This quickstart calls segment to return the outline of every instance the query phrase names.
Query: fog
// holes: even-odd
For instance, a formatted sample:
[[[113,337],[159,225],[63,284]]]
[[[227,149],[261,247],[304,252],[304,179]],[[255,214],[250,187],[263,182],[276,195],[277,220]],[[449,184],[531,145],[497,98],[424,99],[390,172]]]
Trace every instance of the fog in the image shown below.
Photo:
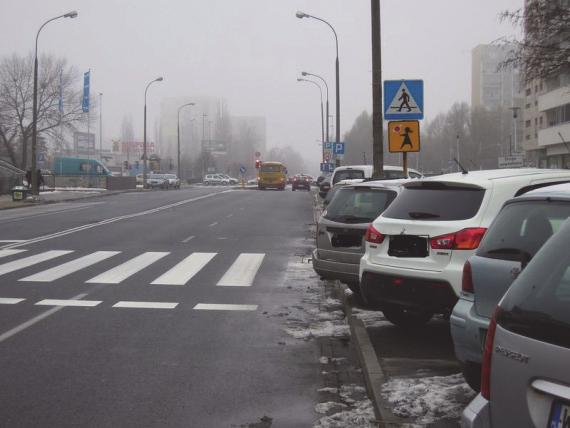
[[[323,18],[335,27],[339,41],[341,103],[341,135],[350,129],[356,117],[364,110],[371,111],[371,59],[370,2],[365,0],[218,0],[120,1],[98,0],[0,0],[0,56],[33,53],[35,35],[41,24],[50,18],[72,10],[78,10],[79,18],[54,21],[43,29],[39,41],[39,53],[65,57],[80,73],[92,69],[91,94],[103,93],[103,145],[110,148],[110,140],[120,138],[122,118],[131,114],[136,138],[142,139],[145,84],[162,75],[165,80],[151,87],[148,98],[148,136],[155,136],[162,99],[173,97],[217,97],[225,99],[231,116],[265,116],[267,127],[267,148],[290,145],[302,154],[315,172],[321,155],[319,143],[321,132],[319,96],[316,88],[296,80],[302,71],[319,74],[327,80],[330,90],[331,114],[334,114],[334,75],[335,47],[333,34],[325,24],[313,19],[297,19],[294,14],[298,10]],[[382,5],[383,79],[417,78],[425,81],[425,115],[428,120],[458,101],[470,101],[471,48],[514,33],[511,24],[499,22],[498,15],[502,10],[522,7],[522,0],[383,0]]]

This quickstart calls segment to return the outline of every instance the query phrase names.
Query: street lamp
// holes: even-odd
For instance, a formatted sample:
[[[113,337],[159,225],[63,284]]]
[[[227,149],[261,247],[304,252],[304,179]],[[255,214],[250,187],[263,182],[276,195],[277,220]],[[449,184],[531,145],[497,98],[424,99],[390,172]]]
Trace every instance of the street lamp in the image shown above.
[[[100,158],[101,162],[103,160],[102,151],[102,132],[103,128],[102,121],[102,99],[103,93],[100,92],[99,95],[99,140]]]
[[[300,11],[296,12],[296,17],[300,19],[307,18],[312,18],[322,22],[328,25],[331,29],[335,37],[336,47],[336,61],[335,65],[336,71],[336,142],[340,144],[340,99],[339,76],[339,66],[338,39],[336,31],[330,23],[323,19]]]
[[[326,83],[325,79],[318,75],[311,73],[303,71],[301,76],[312,76],[316,77],[321,80],[324,84],[326,89],[326,136],[326,142],[329,142],[329,94],[327,82]]]
[[[193,106],[196,104],[193,102],[182,105],[178,108],[178,112],[177,131],[177,174],[179,179],[181,179],[181,175],[180,172],[181,168],[180,161],[180,113],[183,108],[187,106]]]
[[[75,10],[67,13],[50,19],[43,23],[39,29],[36,36],[35,43],[34,68],[33,102],[32,135],[31,158],[32,163],[31,167],[32,189],[32,194],[39,194],[36,158],[37,140],[37,118],[38,114],[37,99],[38,73],[38,58],[37,54],[38,48],[38,40],[41,30],[50,22],[62,18],[75,18],[79,15]],[[25,156],[23,164],[25,165],[26,161]]]
[[[163,77],[158,77],[148,83],[145,90],[144,103],[144,119],[143,154],[143,189],[146,185],[147,181],[147,140],[146,136],[147,108],[147,92],[149,88],[154,82],[158,82],[163,81]]]
[[[306,82],[314,84],[319,89],[320,93],[321,118],[322,143],[322,160],[323,164],[325,162],[324,153],[324,141],[324,129],[323,108],[323,98],[322,89],[320,85],[316,82],[312,80],[300,78],[296,78],[298,82]]]

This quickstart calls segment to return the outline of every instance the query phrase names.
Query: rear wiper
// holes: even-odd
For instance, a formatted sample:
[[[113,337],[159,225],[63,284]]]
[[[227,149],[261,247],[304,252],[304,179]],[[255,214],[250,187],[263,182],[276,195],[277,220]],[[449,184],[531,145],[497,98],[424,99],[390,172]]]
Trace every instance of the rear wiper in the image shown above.
[[[433,213],[423,212],[409,212],[408,214],[410,218],[415,219],[421,219],[434,218],[438,218],[441,216]]]
[[[330,220],[340,222],[350,222],[348,221],[355,222],[369,222],[372,220],[370,219],[365,217],[361,217],[350,215],[342,215],[344,216],[340,216],[329,218]]]

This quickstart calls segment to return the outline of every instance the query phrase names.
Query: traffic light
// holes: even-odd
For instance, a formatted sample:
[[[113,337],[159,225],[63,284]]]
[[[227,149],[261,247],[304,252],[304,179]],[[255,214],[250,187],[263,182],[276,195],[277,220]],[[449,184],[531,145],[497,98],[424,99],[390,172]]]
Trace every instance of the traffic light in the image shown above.
[[[261,160],[257,159],[255,162],[255,168],[258,169],[261,167]]]

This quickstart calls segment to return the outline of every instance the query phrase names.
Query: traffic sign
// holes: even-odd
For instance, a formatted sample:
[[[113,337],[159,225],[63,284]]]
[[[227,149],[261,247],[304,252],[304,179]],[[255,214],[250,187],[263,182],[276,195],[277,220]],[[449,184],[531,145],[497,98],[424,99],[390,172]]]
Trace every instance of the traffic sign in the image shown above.
[[[333,172],[335,168],[335,164],[331,163],[321,163],[320,166],[320,170],[323,172]]]
[[[423,92],[423,80],[388,80],[384,82],[384,115],[385,119],[390,120],[423,119],[424,115]]]
[[[324,145],[325,150],[333,150],[333,147],[334,143],[330,142],[325,142]]]
[[[247,171],[246,167],[242,165],[241,167],[240,165],[240,172],[241,174],[245,174],[246,170]]]
[[[390,121],[388,124],[388,130],[389,152],[393,153],[402,152],[420,152],[420,132],[419,121]]]
[[[345,151],[345,144],[343,143],[333,143],[333,153],[336,155],[344,155]]]

